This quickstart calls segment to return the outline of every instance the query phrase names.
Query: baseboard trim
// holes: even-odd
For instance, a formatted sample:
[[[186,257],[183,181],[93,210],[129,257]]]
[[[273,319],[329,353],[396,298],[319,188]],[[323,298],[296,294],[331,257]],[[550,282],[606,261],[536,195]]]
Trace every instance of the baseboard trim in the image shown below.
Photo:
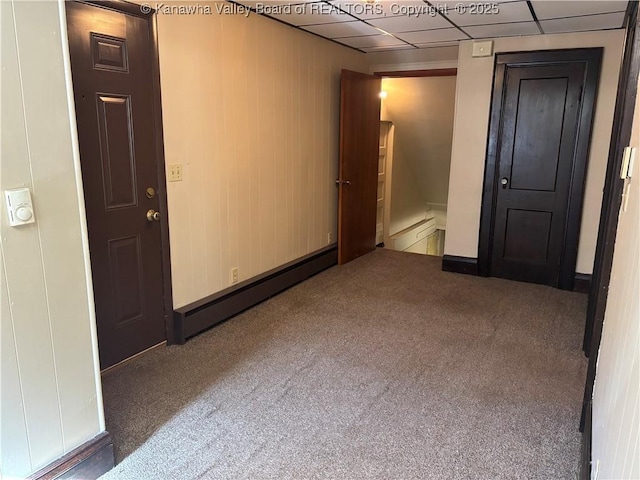
[[[66,454],[42,469],[29,476],[27,480],[52,480],[73,479],[94,480],[105,474],[115,466],[114,458],[113,443],[110,434],[105,431]]]
[[[442,271],[474,275],[478,276],[478,262],[477,258],[448,255],[444,255],[442,262]]]
[[[592,275],[588,274],[576,273],[574,279],[573,291],[581,293],[589,293],[592,279]]]
[[[332,266],[337,264],[337,246],[334,244],[253,278],[195,302],[174,310],[175,342],[182,344],[186,339],[226,320],[291,287]]]

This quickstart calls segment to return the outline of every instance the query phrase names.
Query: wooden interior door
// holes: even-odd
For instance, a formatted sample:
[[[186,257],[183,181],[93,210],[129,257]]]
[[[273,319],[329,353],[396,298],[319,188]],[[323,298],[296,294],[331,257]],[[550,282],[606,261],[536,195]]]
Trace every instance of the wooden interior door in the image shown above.
[[[376,241],[376,226],[380,117],[380,100],[381,78],[347,70],[342,70],[341,81],[339,177],[337,181],[339,189],[338,256],[338,264],[344,264],[375,249]]]
[[[493,173],[490,164],[488,170],[493,177],[493,211],[491,228],[493,236],[490,242],[490,273],[494,276],[560,287],[562,275],[568,273],[571,286],[574,278],[583,188],[598,71],[594,72],[586,60],[566,58],[555,59],[551,51],[551,60],[505,63],[500,71],[502,85],[496,94],[500,98],[492,113],[495,159]],[[597,51],[593,57],[599,62],[601,52]]]
[[[82,175],[86,209],[101,368],[107,368],[166,339],[163,299],[163,279],[160,219],[165,220],[167,216],[155,214],[159,209],[158,189],[163,187],[158,180],[158,156],[154,126],[154,99],[152,93],[152,50],[150,26],[147,19],[86,4],[68,2],[66,6]]]

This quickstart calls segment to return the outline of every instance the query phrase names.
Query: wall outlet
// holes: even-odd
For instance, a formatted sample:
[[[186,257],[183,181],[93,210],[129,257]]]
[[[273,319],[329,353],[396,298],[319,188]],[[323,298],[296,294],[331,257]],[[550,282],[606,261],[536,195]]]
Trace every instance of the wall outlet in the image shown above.
[[[327,244],[329,244],[333,243],[333,233],[331,232],[330,231],[327,235]]]
[[[239,272],[238,267],[233,267],[231,270],[231,276],[230,274],[231,280],[231,284],[233,284],[238,283],[239,279]]]
[[[169,164],[169,170],[168,181],[171,182],[182,181],[182,164]]]

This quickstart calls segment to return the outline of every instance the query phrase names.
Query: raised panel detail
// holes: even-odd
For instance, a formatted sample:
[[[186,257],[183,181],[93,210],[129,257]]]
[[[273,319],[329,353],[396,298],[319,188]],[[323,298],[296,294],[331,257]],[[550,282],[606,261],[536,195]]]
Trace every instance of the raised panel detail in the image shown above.
[[[547,79],[523,79],[520,83],[517,117],[514,138],[510,188],[524,190],[555,191],[563,126],[568,84],[568,78],[549,78]]]
[[[113,318],[114,328],[144,317],[143,288],[143,274],[141,248],[139,234],[127,237],[109,240],[109,258],[112,282],[113,300]]]
[[[504,251],[503,255],[505,259],[531,263],[546,263],[548,255],[551,228],[552,212],[523,210],[519,209],[508,209],[506,218]]]
[[[104,186],[105,206],[107,210],[137,205],[137,193],[131,103],[130,96],[98,94],[97,99],[98,121],[101,155],[101,162]]]
[[[128,57],[127,53],[126,40],[124,39],[102,35],[92,32],[91,35],[91,44],[93,67],[97,69],[121,72],[128,72]]]

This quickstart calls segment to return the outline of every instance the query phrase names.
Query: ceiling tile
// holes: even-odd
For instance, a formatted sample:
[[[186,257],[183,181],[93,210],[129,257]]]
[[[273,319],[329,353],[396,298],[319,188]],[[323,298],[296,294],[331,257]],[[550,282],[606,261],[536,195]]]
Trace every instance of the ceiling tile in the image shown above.
[[[370,3],[364,0],[328,0],[333,4],[337,6],[346,12],[358,18],[368,20],[368,19],[398,16],[432,16],[437,15],[433,7],[421,0],[380,0]]]
[[[371,36],[367,36],[343,38],[336,39],[341,43],[357,48],[387,47],[398,46],[406,46],[407,44],[401,40],[389,35],[375,35]]]
[[[379,19],[372,19],[367,22],[387,32],[392,33],[425,30],[451,27],[451,24],[441,16],[398,16]]]
[[[411,50],[415,50],[415,47],[414,47],[410,45],[406,45],[404,46],[393,46],[373,47],[361,48],[361,50],[367,53],[384,51],[388,51],[393,50],[391,51]]]
[[[624,22],[625,12],[619,12],[606,14],[564,18],[560,19],[544,20],[539,22],[545,33],[558,33],[620,28],[621,28]]]
[[[354,21],[352,17],[340,11],[330,4],[323,2],[307,2],[309,3],[292,5],[283,11],[279,11],[274,7],[275,12],[271,13],[267,12],[268,16],[275,18],[287,23],[298,26],[309,25],[314,25],[328,23],[335,23],[343,21]]]
[[[540,33],[540,32],[535,22],[521,22],[517,23],[502,24],[490,25],[484,25],[464,27],[464,29],[473,39],[482,38],[488,38],[510,36],[535,35]]]
[[[431,30],[412,32],[408,32],[396,34],[397,37],[413,44],[421,44],[439,42],[450,42],[450,41],[467,39],[467,36],[456,28],[447,28],[445,29]]]
[[[265,6],[265,7],[274,6],[290,5],[307,3],[311,3],[321,1],[319,0],[234,0],[235,3],[237,3],[248,6],[255,9],[256,7]]]
[[[521,1],[502,3],[478,3],[464,4],[464,2],[444,1],[437,4],[446,4],[448,8],[447,12],[447,17],[454,23],[459,26],[480,25],[503,23],[525,22],[534,20],[526,1]],[[486,8],[481,6],[485,6],[490,10],[477,10],[477,8]]]
[[[426,48],[430,48],[451,47],[449,46],[457,47],[459,44],[458,40],[453,42],[437,42],[421,44],[413,44],[418,47],[422,49]]]
[[[313,25],[302,27],[306,30],[328,38],[351,37],[355,36],[376,35],[381,33],[379,30],[363,22],[355,20],[356,21],[323,24],[319,25]]]
[[[539,20],[586,15],[626,11],[628,1],[593,1],[563,0],[559,1],[537,0],[533,0],[532,4]]]

